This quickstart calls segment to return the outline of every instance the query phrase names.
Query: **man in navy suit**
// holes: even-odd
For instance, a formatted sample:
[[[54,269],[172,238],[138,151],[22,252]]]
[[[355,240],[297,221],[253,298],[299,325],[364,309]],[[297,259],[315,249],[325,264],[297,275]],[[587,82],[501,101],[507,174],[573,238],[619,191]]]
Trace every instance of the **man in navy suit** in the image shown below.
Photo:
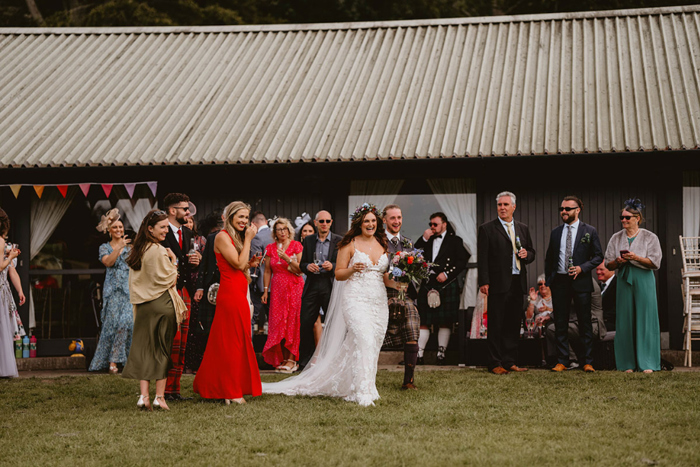
[[[564,371],[570,364],[568,333],[568,324],[572,300],[575,308],[584,354],[582,359],[585,363],[583,369],[587,372],[595,372],[592,365],[593,335],[591,316],[592,271],[602,262],[603,254],[596,228],[579,221],[579,215],[583,207],[582,201],[577,196],[566,196],[560,204],[560,215],[564,223],[552,231],[545,259],[545,277],[552,292],[558,364],[551,370],[559,372]]]

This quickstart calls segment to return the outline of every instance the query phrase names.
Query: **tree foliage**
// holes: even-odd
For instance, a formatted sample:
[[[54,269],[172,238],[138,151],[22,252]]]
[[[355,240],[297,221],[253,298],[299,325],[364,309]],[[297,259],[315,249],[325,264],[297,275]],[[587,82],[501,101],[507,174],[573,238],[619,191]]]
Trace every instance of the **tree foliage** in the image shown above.
[[[58,27],[101,26],[179,26],[204,25],[370,21],[479,16],[502,14],[506,15],[650,7],[694,3],[694,0],[217,0],[1,0],[0,5],[0,27],[29,27],[41,25],[40,18],[48,26]]]

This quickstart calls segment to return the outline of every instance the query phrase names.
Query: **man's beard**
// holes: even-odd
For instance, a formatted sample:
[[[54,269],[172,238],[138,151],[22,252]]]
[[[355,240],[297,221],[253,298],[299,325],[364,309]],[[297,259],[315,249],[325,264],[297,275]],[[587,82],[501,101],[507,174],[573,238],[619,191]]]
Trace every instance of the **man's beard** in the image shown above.
[[[187,222],[186,217],[181,217],[183,218],[176,217],[176,221],[181,225],[185,225]]]

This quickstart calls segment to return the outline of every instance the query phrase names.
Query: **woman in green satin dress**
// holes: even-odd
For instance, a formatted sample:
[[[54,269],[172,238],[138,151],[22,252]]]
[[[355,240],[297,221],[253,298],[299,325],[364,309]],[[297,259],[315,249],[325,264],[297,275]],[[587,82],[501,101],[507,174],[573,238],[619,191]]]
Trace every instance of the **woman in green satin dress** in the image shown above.
[[[660,242],[655,234],[639,226],[644,219],[641,213],[644,206],[639,199],[631,199],[626,201],[621,213],[620,218],[623,229],[612,236],[606,249],[605,262],[608,269],[615,270],[618,277],[616,303],[616,333],[614,342],[616,365],[618,370],[631,373],[636,370],[648,373],[660,370],[660,334],[655,279],[653,270],[660,268],[662,257]]]

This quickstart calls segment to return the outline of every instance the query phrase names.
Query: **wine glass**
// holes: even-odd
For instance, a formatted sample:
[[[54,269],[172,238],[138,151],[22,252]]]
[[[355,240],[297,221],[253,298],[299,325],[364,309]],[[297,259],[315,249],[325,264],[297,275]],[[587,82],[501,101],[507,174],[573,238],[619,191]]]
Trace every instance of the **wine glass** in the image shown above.
[[[534,338],[533,334],[535,322],[534,318],[535,317],[526,319],[527,335],[528,338]]]
[[[320,253],[316,252],[314,254],[314,264],[316,264],[319,268],[319,272],[315,273],[318,274],[320,273],[321,264],[322,265],[324,261],[323,257]]]
[[[277,264],[282,264],[282,261],[280,255],[280,251],[285,252],[281,249],[283,249],[283,244],[281,243],[277,243],[278,257]]]
[[[265,251],[261,251],[263,252],[257,252],[254,256],[254,258],[259,258],[258,264],[254,269],[253,273],[250,274],[252,278],[256,278],[258,277],[258,273],[262,264],[263,258],[264,260]]]

